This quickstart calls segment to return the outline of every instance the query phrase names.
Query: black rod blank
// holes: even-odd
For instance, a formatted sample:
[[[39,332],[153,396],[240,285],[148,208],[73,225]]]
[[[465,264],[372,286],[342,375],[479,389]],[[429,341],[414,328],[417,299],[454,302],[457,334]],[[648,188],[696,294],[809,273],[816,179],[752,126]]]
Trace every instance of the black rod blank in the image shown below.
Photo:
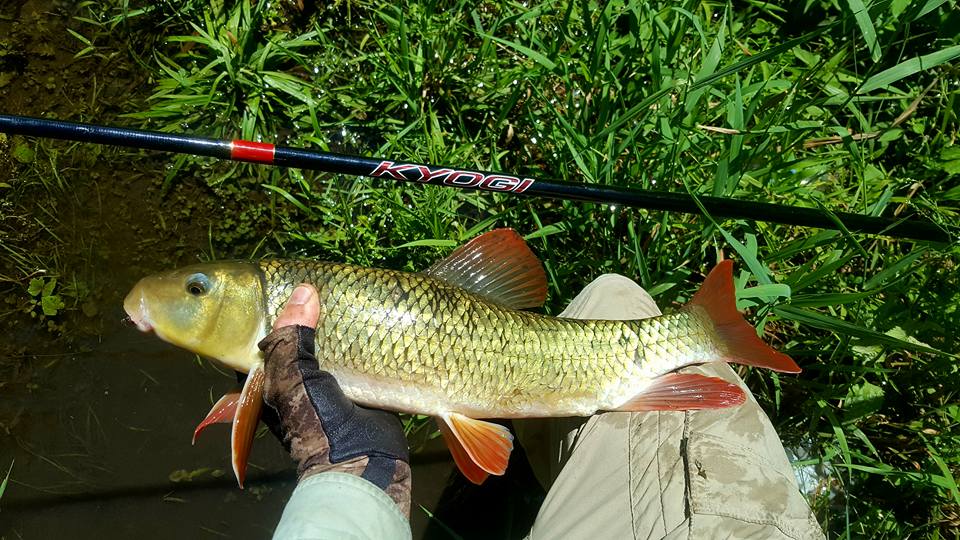
[[[440,185],[465,189],[473,189],[695,214],[703,214],[698,201],[705,211],[714,216],[829,229],[844,229],[853,232],[946,243],[950,241],[949,233],[929,220],[917,217],[899,218],[876,217],[844,212],[828,212],[824,210],[707,196],[694,197],[683,193],[537,179],[487,171],[477,171],[293,148],[240,140],[228,141],[151,131],[103,126],[0,114],[0,132],[23,135],[164,151],[345,174]]]

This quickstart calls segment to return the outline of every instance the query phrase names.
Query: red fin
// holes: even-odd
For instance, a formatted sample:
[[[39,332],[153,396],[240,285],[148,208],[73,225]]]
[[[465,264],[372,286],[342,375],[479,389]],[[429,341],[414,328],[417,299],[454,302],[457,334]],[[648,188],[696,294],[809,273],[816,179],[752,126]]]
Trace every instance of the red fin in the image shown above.
[[[517,309],[542,306],[546,298],[547,286],[546,276],[542,264],[515,230],[505,228],[491,231],[476,237],[427,269],[425,273],[474,293],[500,305]]]
[[[513,446],[513,437],[507,428],[499,424],[473,419],[457,413],[447,413],[441,417],[475,466],[490,474],[497,475],[503,475],[506,469]]]
[[[488,478],[489,474],[474,463],[449,426],[442,418],[437,418],[437,424],[450,451],[458,468],[469,481],[479,486]]]
[[[690,410],[732,407],[742,404],[746,397],[741,387],[720,378],[693,374],[670,373],[655,379],[649,387],[614,410],[630,412],[664,410]]]
[[[191,444],[195,444],[196,439],[205,428],[212,424],[219,423],[229,423],[233,421],[235,414],[237,403],[240,397],[240,393],[229,393],[222,396],[212,407],[205,418],[199,423],[194,432]]]
[[[236,407],[231,439],[231,450],[232,466],[240,487],[243,488],[247,463],[258,423],[263,400],[264,373],[262,364],[256,364],[249,372]]]
[[[766,368],[779,372],[798,373],[802,370],[790,357],[773,349],[758,337],[755,329],[743,319],[742,315],[737,311],[732,270],[732,260],[723,260],[709,274],[700,289],[687,305],[702,307],[715,324],[715,328],[729,350],[729,356],[723,359],[730,362]]]

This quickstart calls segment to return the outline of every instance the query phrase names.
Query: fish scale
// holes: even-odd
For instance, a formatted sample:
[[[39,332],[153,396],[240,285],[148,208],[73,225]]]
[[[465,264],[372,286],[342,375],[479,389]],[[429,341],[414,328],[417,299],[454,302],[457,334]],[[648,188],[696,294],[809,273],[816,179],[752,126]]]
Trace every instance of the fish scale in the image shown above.
[[[437,414],[450,409],[485,417],[535,416],[548,409],[553,414],[589,414],[600,408],[613,408],[639,389],[637,384],[703,357],[709,360],[720,348],[694,343],[709,335],[702,314],[689,310],[647,321],[587,321],[550,317],[503,307],[425,274],[414,274],[335,263],[277,260],[260,262],[271,325],[297,283],[308,282],[317,287],[322,307],[316,340],[318,362],[340,380],[345,392],[358,401],[419,413]],[[428,396],[434,405],[424,408],[423,397]]]

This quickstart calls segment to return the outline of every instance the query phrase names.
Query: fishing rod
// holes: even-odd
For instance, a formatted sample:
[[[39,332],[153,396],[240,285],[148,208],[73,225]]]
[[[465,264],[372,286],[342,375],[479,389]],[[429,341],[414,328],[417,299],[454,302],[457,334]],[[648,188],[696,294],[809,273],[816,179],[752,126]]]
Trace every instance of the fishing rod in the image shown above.
[[[332,153],[244,140],[222,140],[151,131],[0,114],[0,132],[14,134],[197,155],[221,159],[445,186],[450,187],[607,204],[694,214],[708,213],[714,216],[847,231],[945,243],[951,240],[946,231],[926,219],[914,217],[890,218],[717,197],[692,195],[683,193],[539,179],[496,172],[480,171]]]

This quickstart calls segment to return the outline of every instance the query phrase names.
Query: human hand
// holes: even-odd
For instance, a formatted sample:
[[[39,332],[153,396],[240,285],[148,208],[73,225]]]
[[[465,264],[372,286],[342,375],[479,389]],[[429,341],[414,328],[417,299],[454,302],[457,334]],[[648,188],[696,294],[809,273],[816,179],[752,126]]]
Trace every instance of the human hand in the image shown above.
[[[302,284],[295,289],[288,303],[275,322],[273,332],[258,344],[265,356],[264,402],[277,412],[280,422],[280,436],[298,465],[299,479],[325,472],[342,472],[362,477],[385,491],[397,504],[405,515],[409,516],[411,482],[407,444],[400,422],[395,414],[356,405],[345,396],[335,378],[329,373],[320,369],[315,356],[315,329],[319,318],[320,308],[317,292],[311,285]]]

